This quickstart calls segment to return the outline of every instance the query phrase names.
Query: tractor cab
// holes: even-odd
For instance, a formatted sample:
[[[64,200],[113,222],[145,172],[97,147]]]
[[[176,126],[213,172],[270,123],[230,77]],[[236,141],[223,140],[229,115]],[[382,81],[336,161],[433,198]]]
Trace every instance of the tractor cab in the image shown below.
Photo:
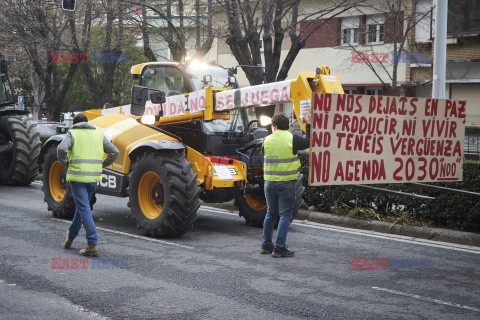
[[[7,61],[3,59],[0,56],[0,107],[6,105],[8,105],[14,103],[14,100],[13,91],[10,85],[7,75]]]
[[[203,117],[195,117],[191,116],[164,118],[159,122],[158,126],[182,138],[184,143],[203,154],[213,156],[238,157],[237,150],[253,140],[265,137],[269,133],[265,128],[252,126],[257,121],[249,121],[247,110],[235,110],[235,111],[219,113],[207,120]],[[238,87],[234,77],[230,75],[227,68],[194,60],[185,67],[183,64],[170,62],[156,62],[143,64],[131,67],[133,78],[138,80],[141,86],[165,92],[166,97],[190,93],[208,87],[213,87],[213,91],[218,91]]]

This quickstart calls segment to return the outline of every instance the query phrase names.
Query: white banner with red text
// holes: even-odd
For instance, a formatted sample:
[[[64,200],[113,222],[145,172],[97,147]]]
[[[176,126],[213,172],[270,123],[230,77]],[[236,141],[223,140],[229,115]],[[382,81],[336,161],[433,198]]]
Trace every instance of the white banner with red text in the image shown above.
[[[285,102],[290,102],[290,93],[291,81],[287,80],[278,82],[263,84],[238,89],[216,92],[216,98],[215,111],[221,111],[241,108],[245,108],[264,105],[270,105]]]
[[[281,103],[290,102],[290,89],[291,81],[286,80],[278,82],[259,85],[232,90],[220,91],[215,94],[215,111],[223,111],[241,108],[244,108]],[[196,114],[206,109],[206,90],[202,89],[191,93],[187,95],[178,95],[166,97],[166,101],[163,105],[155,104],[148,100],[145,107],[145,115],[149,114],[158,115],[163,108],[163,117],[171,117],[185,115],[188,110],[192,114]],[[114,112],[120,112],[126,114],[130,114],[130,105],[107,109],[103,109],[101,113],[106,114]],[[309,101],[305,101],[305,106],[307,106]]]
[[[314,93],[312,97],[312,125],[310,145],[309,186],[332,185],[456,181],[461,181],[463,172],[463,153],[465,129],[466,102],[455,100],[378,96]]]

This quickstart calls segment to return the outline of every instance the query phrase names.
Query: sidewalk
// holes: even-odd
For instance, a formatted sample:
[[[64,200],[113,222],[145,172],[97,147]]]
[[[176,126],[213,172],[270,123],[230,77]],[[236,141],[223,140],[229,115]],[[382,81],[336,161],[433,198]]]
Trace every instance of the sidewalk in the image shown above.
[[[387,222],[372,220],[364,220],[324,213],[301,209],[295,220],[315,222],[317,223],[333,225],[350,228],[360,229],[412,237],[459,244],[471,246],[476,246],[480,247],[480,234],[453,230],[442,228],[423,227],[395,224]],[[233,205],[233,201],[225,203],[209,203],[205,205],[224,209],[233,212],[238,212],[238,209]]]

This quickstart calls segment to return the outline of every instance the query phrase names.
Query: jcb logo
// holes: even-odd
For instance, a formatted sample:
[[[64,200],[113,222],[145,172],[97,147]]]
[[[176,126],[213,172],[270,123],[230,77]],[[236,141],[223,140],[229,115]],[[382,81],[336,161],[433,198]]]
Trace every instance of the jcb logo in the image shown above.
[[[101,180],[98,184],[102,187],[114,189],[116,188],[116,177],[114,176],[103,174],[101,176]]]

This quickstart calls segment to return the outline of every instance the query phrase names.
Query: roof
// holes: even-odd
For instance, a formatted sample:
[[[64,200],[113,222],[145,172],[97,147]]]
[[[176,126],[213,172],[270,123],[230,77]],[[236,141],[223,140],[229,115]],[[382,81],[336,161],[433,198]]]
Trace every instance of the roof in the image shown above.
[[[145,67],[151,65],[165,65],[180,66],[180,63],[176,62],[148,62],[146,63],[138,64],[131,67],[131,74],[141,75],[142,72]]]

